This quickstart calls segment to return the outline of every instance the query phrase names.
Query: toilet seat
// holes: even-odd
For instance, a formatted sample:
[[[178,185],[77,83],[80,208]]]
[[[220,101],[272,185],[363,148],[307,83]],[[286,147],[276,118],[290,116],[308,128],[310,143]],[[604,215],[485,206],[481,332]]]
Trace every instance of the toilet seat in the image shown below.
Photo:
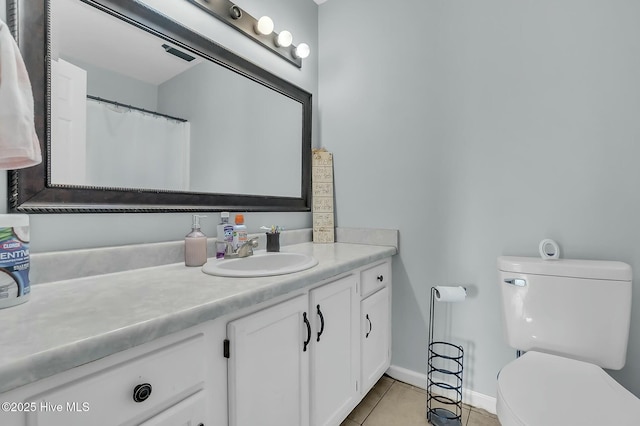
[[[502,426],[599,426],[604,425],[631,426],[640,424],[640,400],[609,376],[603,369],[593,364],[538,352],[530,351],[505,366],[498,376],[497,413]]]

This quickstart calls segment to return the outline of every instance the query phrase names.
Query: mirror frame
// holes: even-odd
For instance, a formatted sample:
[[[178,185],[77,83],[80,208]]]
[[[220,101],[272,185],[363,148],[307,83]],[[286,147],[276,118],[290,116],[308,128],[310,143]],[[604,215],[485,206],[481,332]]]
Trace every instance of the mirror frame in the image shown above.
[[[124,20],[141,29],[163,38],[186,50],[197,54],[247,78],[263,85],[302,104],[302,156],[301,197],[292,197],[134,189],[60,185],[52,184],[49,166],[51,135],[50,113],[51,109],[50,39],[52,34],[49,26],[50,0],[7,0],[7,14],[9,26],[19,46],[31,80],[34,96],[35,127],[41,146],[43,162],[39,165],[24,169],[10,171],[8,180],[9,192],[9,207],[12,212],[35,213],[124,213],[218,211],[310,211],[311,193],[311,152],[312,136],[311,129],[312,95],[304,90],[258,66],[136,0],[80,0],[105,12]]]

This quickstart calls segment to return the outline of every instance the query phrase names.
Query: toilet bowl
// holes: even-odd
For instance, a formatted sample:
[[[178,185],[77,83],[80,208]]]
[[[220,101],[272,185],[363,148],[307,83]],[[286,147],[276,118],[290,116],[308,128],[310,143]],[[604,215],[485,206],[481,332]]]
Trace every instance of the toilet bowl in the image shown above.
[[[498,377],[497,396],[497,413],[501,426],[636,426],[640,424],[640,400],[618,383],[601,368],[590,363],[534,351],[530,351],[503,367]]]
[[[640,400],[606,373],[603,369],[621,369],[625,365],[630,324],[632,276],[630,265],[621,262],[578,260],[543,260],[539,258],[513,257],[498,257],[503,325],[506,342],[513,348],[526,353],[502,367],[497,380],[497,415],[502,426],[640,426]]]

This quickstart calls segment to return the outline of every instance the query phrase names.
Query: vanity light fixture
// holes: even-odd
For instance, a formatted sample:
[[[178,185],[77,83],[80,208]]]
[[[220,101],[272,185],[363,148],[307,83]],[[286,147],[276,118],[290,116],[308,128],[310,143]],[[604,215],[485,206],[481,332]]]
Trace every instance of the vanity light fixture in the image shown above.
[[[279,33],[274,32],[274,22],[269,16],[263,16],[257,19],[247,12],[229,0],[187,0],[248,37],[299,68],[302,68],[302,59],[307,58],[310,53],[310,47],[305,43],[301,43],[297,46],[293,45],[293,36],[290,31],[283,30]]]

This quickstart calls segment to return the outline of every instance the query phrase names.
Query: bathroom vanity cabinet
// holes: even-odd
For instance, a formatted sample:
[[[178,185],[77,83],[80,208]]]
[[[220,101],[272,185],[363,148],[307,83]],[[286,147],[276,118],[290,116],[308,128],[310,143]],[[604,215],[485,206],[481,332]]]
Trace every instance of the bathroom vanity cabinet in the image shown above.
[[[229,323],[228,330],[230,351],[229,368],[229,426],[279,425],[322,426],[338,425],[390,366],[390,262],[386,262],[357,271],[342,278],[312,288],[308,293]],[[375,293],[362,300],[362,291]]]
[[[390,306],[391,272],[390,259],[386,258],[214,319],[1,394],[0,402],[10,402],[12,406],[0,412],[0,424],[7,426],[143,425],[148,426],[322,426],[338,425],[359,402],[390,365]]]

